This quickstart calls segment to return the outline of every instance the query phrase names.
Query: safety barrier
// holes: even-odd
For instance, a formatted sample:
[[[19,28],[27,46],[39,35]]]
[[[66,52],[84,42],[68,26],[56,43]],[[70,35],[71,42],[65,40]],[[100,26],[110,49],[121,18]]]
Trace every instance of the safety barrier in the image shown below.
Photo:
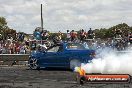
[[[27,62],[29,58],[29,54],[0,54],[0,65],[24,65],[22,64],[26,65],[27,63],[25,62]]]

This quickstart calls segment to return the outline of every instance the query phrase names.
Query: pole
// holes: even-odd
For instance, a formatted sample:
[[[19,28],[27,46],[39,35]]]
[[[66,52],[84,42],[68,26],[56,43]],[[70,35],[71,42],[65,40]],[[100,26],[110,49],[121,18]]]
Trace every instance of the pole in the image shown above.
[[[42,3],[41,6],[41,26],[43,32],[43,18],[42,7]],[[41,45],[42,43],[42,37],[41,39]]]
[[[43,31],[43,18],[42,7],[42,3],[41,6],[41,27]]]

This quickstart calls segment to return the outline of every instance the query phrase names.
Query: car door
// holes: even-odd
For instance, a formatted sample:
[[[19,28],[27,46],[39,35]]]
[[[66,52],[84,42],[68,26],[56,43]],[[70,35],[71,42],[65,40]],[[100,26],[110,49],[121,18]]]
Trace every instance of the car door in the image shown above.
[[[41,60],[42,64],[46,67],[52,67],[56,66],[57,62],[57,48],[59,47],[55,46],[53,47],[46,52],[44,54]]]
[[[56,55],[56,63],[57,61],[56,65],[62,67],[67,67],[69,64],[69,53],[65,51],[64,47],[63,46],[62,44],[60,47],[59,45],[59,48],[57,52],[56,53],[57,57]]]
[[[43,62],[42,60],[43,64],[44,65],[47,67],[64,67],[68,66],[68,59],[69,61],[68,55],[64,50],[62,45],[60,46],[56,46],[49,50],[43,55],[43,60],[42,58]]]

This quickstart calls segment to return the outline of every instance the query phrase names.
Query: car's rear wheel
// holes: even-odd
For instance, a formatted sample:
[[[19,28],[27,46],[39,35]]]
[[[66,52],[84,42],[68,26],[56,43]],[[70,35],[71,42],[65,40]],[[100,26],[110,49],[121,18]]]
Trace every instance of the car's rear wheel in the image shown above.
[[[29,65],[30,69],[35,70],[39,69],[38,62],[39,61],[35,58],[31,58],[29,61]]]
[[[75,69],[75,67],[80,67],[81,66],[81,62],[78,60],[74,59],[70,61],[70,69],[74,71]]]

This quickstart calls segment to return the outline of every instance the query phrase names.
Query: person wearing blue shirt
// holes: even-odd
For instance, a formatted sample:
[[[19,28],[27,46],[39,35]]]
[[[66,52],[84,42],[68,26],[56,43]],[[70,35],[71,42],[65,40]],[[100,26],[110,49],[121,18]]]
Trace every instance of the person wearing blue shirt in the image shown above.
[[[42,38],[42,36],[40,32],[36,30],[35,29],[34,36],[36,40],[41,40]]]

